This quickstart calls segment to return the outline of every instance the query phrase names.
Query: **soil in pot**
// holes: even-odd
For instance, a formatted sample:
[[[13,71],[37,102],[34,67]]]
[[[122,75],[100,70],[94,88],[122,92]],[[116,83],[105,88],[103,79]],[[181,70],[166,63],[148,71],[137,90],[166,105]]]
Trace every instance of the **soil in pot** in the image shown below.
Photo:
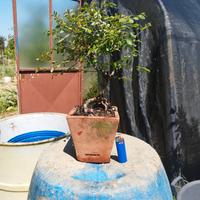
[[[102,97],[103,96],[99,96],[99,97],[92,98],[87,100],[82,106],[77,106],[75,110],[75,112],[71,113],[72,115],[77,116],[100,116],[115,117],[115,113],[117,110],[117,108],[116,107],[111,105],[111,104],[107,99]]]

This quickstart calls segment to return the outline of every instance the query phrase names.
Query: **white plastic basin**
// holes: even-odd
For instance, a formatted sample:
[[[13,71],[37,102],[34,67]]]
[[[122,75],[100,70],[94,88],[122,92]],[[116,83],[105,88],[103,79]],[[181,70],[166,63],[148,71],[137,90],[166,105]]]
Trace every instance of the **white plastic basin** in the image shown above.
[[[28,114],[17,115],[0,120],[0,200],[23,200],[27,199],[27,195],[32,174],[35,167],[37,161],[42,151],[51,143],[62,138],[68,134],[69,130],[65,114],[57,113],[32,113]],[[65,135],[60,137],[48,139],[40,141],[35,142],[15,143],[10,143],[6,141],[21,134],[32,132],[32,133],[43,130],[52,131],[57,131],[65,133]]]

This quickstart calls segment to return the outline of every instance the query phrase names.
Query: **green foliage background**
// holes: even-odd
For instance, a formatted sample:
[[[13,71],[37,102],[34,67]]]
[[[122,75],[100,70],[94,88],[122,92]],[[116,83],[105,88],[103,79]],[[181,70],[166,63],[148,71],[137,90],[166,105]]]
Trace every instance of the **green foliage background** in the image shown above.
[[[63,59],[61,65],[64,66],[69,62],[84,63],[84,69],[91,68],[101,73],[109,78],[115,77],[122,68],[128,66],[134,57],[138,57],[138,52],[137,47],[140,42],[138,38],[139,34],[150,26],[150,23],[142,23],[145,19],[145,15],[144,13],[134,16],[128,16],[117,13],[111,14],[110,10],[116,8],[115,4],[108,2],[103,3],[100,9],[95,2],[90,4],[86,4],[77,10],[68,10],[64,13],[64,17],[59,16],[55,11],[54,16],[56,26],[53,31],[55,42],[54,50],[57,54],[61,54]],[[128,53],[121,55],[120,52],[125,49]],[[116,55],[120,55],[116,59],[112,59],[112,56]]]
[[[16,111],[17,109],[17,93],[15,89],[1,89],[0,92],[0,113],[11,112]]]

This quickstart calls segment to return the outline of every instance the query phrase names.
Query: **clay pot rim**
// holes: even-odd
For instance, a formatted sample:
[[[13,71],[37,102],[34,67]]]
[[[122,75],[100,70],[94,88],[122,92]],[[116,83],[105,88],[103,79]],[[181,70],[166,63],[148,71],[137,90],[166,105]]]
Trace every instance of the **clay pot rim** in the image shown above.
[[[120,117],[119,118],[118,108],[115,106],[112,107],[115,108],[115,116],[114,117],[110,116],[91,116],[77,115],[73,115],[77,108],[75,107],[67,114],[67,118],[88,118],[88,119],[92,118],[95,119],[93,118],[104,119],[112,118],[115,119],[119,119]]]

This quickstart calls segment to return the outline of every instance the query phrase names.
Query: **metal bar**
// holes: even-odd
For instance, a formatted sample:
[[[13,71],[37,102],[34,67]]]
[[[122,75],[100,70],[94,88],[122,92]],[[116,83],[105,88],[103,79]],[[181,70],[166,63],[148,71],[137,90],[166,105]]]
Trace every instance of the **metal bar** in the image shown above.
[[[51,27],[53,27],[52,22],[53,24],[53,20],[52,5],[52,0],[49,0],[49,33],[50,31],[49,40],[49,46],[51,53],[51,65],[52,65],[54,57],[52,49],[53,49],[53,36],[52,32],[53,28]]]
[[[84,3],[84,0],[80,0],[80,7],[82,7]]]
[[[80,63],[79,70],[79,79],[80,83],[79,87],[80,93],[80,103],[82,106],[83,100],[83,86],[84,76],[83,67],[83,63]]]
[[[18,104],[18,109],[21,114],[21,110],[20,95],[20,68],[19,51],[19,44],[18,33],[17,16],[17,11],[16,0],[12,0],[12,4],[13,18],[14,35],[15,54],[16,68],[16,74],[17,84]]]
[[[16,4],[16,0],[12,0],[12,5],[13,15],[13,19],[14,33],[14,37],[15,51],[16,67],[16,72],[19,73],[20,64],[19,61],[19,45],[18,36],[18,32],[17,17],[17,11]]]
[[[83,67],[84,67],[82,62],[80,63],[78,64],[80,64],[79,68],[80,72],[79,75],[80,85],[80,89],[79,87],[80,91],[80,103],[82,106],[83,102],[83,84],[84,86],[83,82],[84,80],[84,76]],[[81,8],[84,4],[84,0],[80,0],[79,3],[80,3],[79,5]]]

